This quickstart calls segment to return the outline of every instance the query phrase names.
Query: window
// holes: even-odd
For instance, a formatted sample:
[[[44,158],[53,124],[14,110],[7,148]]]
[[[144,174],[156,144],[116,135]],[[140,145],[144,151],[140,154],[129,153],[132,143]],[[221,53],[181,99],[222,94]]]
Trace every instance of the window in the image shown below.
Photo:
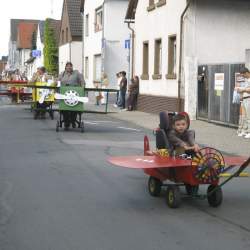
[[[68,32],[68,28],[66,28],[66,43],[69,42]]]
[[[85,79],[88,79],[89,77],[89,58],[87,57],[85,57]]]
[[[97,9],[96,8],[95,15],[95,32],[101,31],[102,30],[103,18],[103,14],[102,7],[101,7]]]
[[[172,35],[174,36],[169,36],[168,41],[168,73],[167,78],[176,78],[176,63],[177,55],[176,50],[177,52],[176,45],[176,35]]]
[[[154,72],[153,79],[161,79],[162,69],[162,44],[161,39],[157,39],[156,41],[155,39],[155,49],[154,66]]]
[[[64,30],[62,30],[62,36],[61,41],[63,45],[64,43]]]
[[[89,36],[89,15],[88,13],[85,17],[85,36]]]
[[[102,62],[101,55],[99,54],[97,55],[95,55],[94,58],[94,81],[95,81],[99,82],[101,79],[101,70]]]
[[[148,80],[149,78],[148,73],[149,75],[149,44],[148,42],[144,42],[143,45],[143,63],[142,74],[141,79],[144,80]]]
[[[153,0],[149,0],[149,4],[147,8],[148,11],[154,10],[155,8],[155,1]]]

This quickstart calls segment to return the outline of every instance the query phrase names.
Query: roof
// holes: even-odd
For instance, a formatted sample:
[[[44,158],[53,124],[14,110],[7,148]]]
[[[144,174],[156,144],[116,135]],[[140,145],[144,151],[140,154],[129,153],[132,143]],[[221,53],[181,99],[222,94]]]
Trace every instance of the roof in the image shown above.
[[[81,5],[81,0],[64,0],[66,1],[68,14],[69,20],[70,29],[72,37],[81,37],[82,35],[82,19],[80,11]]]
[[[129,0],[129,2],[125,18],[125,20],[129,21],[130,19],[130,21],[135,20],[135,16],[136,10],[138,4],[138,0]]]
[[[54,34],[54,35],[57,45],[59,44],[60,36],[60,30],[61,24],[61,20],[50,19],[50,18],[48,19],[49,27],[53,30]]]
[[[10,31],[11,29],[10,40],[13,41],[17,41],[17,34],[18,26],[20,22],[25,23],[23,22],[28,23],[34,23],[38,24],[40,21],[40,20],[24,19],[11,19],[10,22]]]
[[[20,49],[31,49],[32,47],[32,45],[33,33],[36,32],[37,28],[37,24],[33,23],[20,22],[18,26],[17,43],[17,48]]]

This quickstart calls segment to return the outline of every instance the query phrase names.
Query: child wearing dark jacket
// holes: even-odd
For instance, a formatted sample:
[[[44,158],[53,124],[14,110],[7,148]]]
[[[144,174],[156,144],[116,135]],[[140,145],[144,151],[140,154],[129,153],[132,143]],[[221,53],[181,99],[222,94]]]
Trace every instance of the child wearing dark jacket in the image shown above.
[[[177,114],[174,118],[173,124],[173,128],[168,134],[168,138],[170,143],[173,148],[177,153],[177,154],[181,154],[189,152],[193,152],[197,153],[200,149],[200,147],[195,142],[195,138],[194,131],[188,129],[188,123],[186,117],[183,115]]]

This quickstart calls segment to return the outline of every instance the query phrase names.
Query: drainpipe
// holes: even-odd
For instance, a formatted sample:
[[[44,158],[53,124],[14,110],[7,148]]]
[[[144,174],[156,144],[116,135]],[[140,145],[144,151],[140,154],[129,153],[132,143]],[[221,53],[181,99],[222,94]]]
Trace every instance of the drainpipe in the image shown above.
[[[69,42],[69,61],[72,62],[71,59],[71,42]]]
[[[183,50],[184,35],[183,31],[184,21],[184,17],[187,11],[190,6],[191,2],[191,0],[189,0],[186,6],[186,7],[183,12],[180,19],[180,48],[179,61],[178,78],[178,111],[181,112],[181,93],[182,69]]]
[[[132,49],[131,62],[131,78],[133,78],[134,74],[134,50],[135,34],[135,30],[130,26],[131,24],[131,22],[128,22],[128,29],[131,30],[132,45]]]
[[[84,27],[85,23],[83,22],[85,22],[84,15],[84,9],[81,13],[82,19],[82,74],[84,78],[84,73],[85,69],[84,67],[85,63],[84,44]]]
[[[102,42],[101,40],[102,44],[102,50],[101,48],[102,56],[102,67],[101,65],[102,69],[102,73],[104,73],[105,69],[104,70],[105,62],[104,64],[105,60],[105,51],[106,41],[104,39],[106,38],[104,37],[105,35],[104,31],[105,27],[104,19],[105,15],[105,6],[106,0],[103,0],[102,9],[102,14],[103,12],[102,19]],[[106,71],[105,73],[107,73]]]

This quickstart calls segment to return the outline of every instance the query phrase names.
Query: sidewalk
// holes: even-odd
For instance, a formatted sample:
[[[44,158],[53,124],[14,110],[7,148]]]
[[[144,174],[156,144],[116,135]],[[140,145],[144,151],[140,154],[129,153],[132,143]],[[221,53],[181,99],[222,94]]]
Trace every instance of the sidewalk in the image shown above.
[[[191,121],[191,129],[194,129],[196,132],[196,141],[200,144],[212,147],[224,152],[231,154],[241,155],[246,156],[250,156],[250,139],[245,139],[241,137],[238,137],[236,133],[236,129],[225,127],[202,121]],[[150,114],[142,112],[136,111],[131,112],[127,111],[122,111],[120,112],[107,114],[111,117],[121,120],[127,121],[139,126],[149,129],[153,129],[157,127],[159,123],[158,115]]]

